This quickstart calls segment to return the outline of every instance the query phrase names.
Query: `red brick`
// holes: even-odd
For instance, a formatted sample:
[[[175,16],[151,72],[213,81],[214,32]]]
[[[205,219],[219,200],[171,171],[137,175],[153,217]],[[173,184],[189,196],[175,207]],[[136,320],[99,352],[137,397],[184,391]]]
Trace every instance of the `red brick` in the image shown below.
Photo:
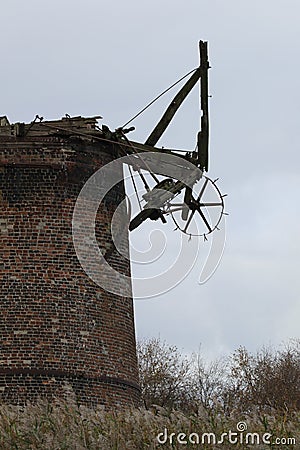
[[[56,138],[48,139],[15,141],[0,139],[0,177],[1,295],[2,313],[0,319],[1,338],[0,355],[0,388],[1,398],[12,403],[22,403],[44,397],[63,396],[70,388],[79,401],[86,404],[103,404],[108,406],[138,404],[140,396],[138,378],[132,298],[126,298],[109,293],[97,286],[83,271],[76,256],[72,240],[72,214],[76,199],[82,187],[91,174],[116,157],[115,148],[107,143],[90,143]],[[109,225],[112,214],[119,201],[124,198],[124,185],[119,185],[112,192],[108,203],[100,207],[97,218],[99,227],[97,237],[101,246],[110,242]],[[122,273],[130,275],[130,262],[115,251],[110,254],[110,264]]]

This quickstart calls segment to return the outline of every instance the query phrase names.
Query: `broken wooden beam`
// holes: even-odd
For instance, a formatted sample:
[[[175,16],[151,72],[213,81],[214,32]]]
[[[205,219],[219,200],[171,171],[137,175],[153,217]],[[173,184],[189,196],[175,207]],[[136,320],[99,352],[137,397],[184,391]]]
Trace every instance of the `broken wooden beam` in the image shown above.
[[[203,170],[208,171],[208,159],[209,137],[209,122],[208,99],[208,71],[209,67],[207,42],[201,41],[199,42],[200,60],[200,66],[202,69],[202,74],[200,82],[200,103],[202,112],[201,119],[201,129],[199,133],[197,138],[198,152],[198,159],[199,167]]]
[[[153,146],[156,144],[168,126],[180,106],[189,93],[197,83],[201,75],[202,70],[199,66],[195,71],[189,79],[184,85],[174,98],[169,106],[156,126],[150,135],[145,142],[146,145]]]

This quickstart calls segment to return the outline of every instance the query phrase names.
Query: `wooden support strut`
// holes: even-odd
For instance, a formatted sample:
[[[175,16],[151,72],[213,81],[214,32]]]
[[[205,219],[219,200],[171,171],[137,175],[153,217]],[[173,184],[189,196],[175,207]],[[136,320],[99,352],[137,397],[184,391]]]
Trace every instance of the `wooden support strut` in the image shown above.
[[[209,137],[209,122],[208,99],[208,72],[209,66],[208,55],[207,42],[199,41],[200,61],[200,66],[203,70],[200,82],[200,101],[202,113],[201,120],[201,130],[198,134],[197,140],[198,150],[198,161],[200,169],[208,171],[208,159]]]
[[[150,135],[145,142],[146,145],[153,146],[156,144],[168,126],[180,106],[189,93],[193,88],[196,84],[201,76],[202,72],[201,66],[200,68],[199,66],[193,74],[177,94]]]

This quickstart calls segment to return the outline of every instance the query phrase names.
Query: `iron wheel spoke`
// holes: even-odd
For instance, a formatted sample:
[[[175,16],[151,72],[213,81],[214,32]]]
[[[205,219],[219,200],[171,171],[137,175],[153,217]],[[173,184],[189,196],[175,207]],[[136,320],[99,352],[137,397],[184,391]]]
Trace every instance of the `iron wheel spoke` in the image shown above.
[[[194,215],[196,210],[193,210],[191,213],[190,217],[189,218],[183,231],[186,232],[189,225]]]
[[[205,182],[197,198],[197,202],[199,202],[205,190],[209,180],[210,179],[206,178]]]
[[[205,216],[200,207],[198,207],[197,210],[199,213],[202,219],[207,227],[210,233],[211,231],[212,233],[212,229]]]
[[[201,207],[205,207],[218,206],[222,206],[222,203],[207,202],[208,203],[200,203],[199,206]]]

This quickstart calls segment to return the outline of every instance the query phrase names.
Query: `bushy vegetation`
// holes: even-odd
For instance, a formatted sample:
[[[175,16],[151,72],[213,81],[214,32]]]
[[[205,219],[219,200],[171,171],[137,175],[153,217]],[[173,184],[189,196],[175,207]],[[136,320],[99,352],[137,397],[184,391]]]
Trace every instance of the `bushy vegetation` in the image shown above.
[[[93,409],[78,405],[74,399],[55,401],[51,403],[41,400],[37,404],[24,406],[0,405],[0,450],[39,450],[78,450],[85,449],[122,450],[131,449],[135,450],[164,448],[169,449],[193,448],[198,449],[300,449],[300,376],[299,342],[294,342],[279,351],[263,350],[254,355],[242,347],[226,360],[220,360],[209,363],[204,362],[200,355],[182,356],[176,347],[171,347],[156,338],[139,344],[138,350],[144,406],[134,409],[107,411],[100,407]],[[228,441],[229,435],[220,443],[222,433],[228,433],[237,432],[238,442]],[[250,441],[259,435],[260,443]],[[263,435],[269,443],[262,443]],[[248,444],[245,436],[251,434]]]
[[[169,346],[158,339],[151,339],[138,344],[138,350],[140,378],[144,403],[145,407],[155,404],[163,407],[179,409],[188,412],[195,412],[200,406],[207,410],[222,409],[225,415],[234,409],[241,412],[258,411],[268,413],[272,410],[284,412],[300,411],[300,340],[293,340],[279,350],[263,348],[256,354],[252,354],[242,347],[238,348],[231,356],[208,363],[203,360],[200,353],[190,357],[182,356],[176,347]]]

